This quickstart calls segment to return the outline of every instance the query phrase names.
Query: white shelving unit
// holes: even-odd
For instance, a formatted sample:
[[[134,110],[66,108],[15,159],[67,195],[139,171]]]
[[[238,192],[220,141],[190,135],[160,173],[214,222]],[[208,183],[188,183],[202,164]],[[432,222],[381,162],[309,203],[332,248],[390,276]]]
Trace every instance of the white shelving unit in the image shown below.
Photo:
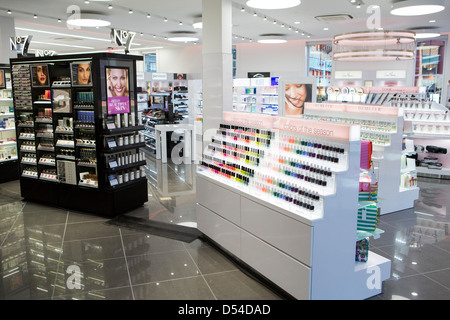
[[[445,179],[450,179],[450,154],[436,153],[427,152],[426,146],[435,146],[450,150],[450,119],[449,110],[444,106],[435,102],[424,105],[412,104],[397,104],[396,106],[404,110],[405,128],[405,137],[410,140],[416,145],[424,147],[424,150],[417,152],[419,162],[423,161],[425,157],[432,157],[437,158],[437,162],[443,165],[440,169],[430,168],[423,166],[417,166],[417,171],[419,176],[430,177]]]
[[[364,299],[381,293],[381,282],[390,276],[391,261],[381,256],[371,252],[367,262],[355,262],[360,151],[359,127],[331,124],[281,117],[225,112],[224,117],[225,125],[243,126],[254,131],[267,129],[271,132],[270,145],[264,140],[250,138],[247,144],[236,131],[219,129],[197,173],[197,213],[198,229],[218,245],[275,284],[296,299]],[[293,177],[292,172],[302,172],[313,167],[330,172],[326,185],[319,186],[310,181],[299,180],[299,175]],[[259,152],[259,166],[251,156],[248,162],[234,158],[233,152],[224,158],[221,148],[239,148],[232,143],[249,147],[253,155]],[[296,199],[296,180],[305,193],[315,195],[314,208],[301,207],[289,197]],[[329,150],[330,145],[339,149],[338,161],[318,155],[323,150]],[[235,176],[227,174],[226,168],[232,164],[242,166]],[[375,269],[379,286],[367,285],[373,275]],[[223,162],[222,174],[214,170],[215,161]],[[248,173],[242,180],[238,172]],[[336,153],[323,151],[327,156]],[[273,181],[260,184],[268,178]],[[261,185],[269,186],[266,192]],[[226,137],[230,132],[237,135]],[[283,183],[274,186],[274,181]],[[289,175],[283,170],[292,171]],[[286,197],[280,199],[280,193]],[[279,162],[272,161],[278,157]]]
[[[414,207],[414,202],[419,196],[419,188],[414,185],[405,185],[404,180],[404,175],[410,174],[412,179],[416,171],[415,165],[410,162],[406,169],[402,169],[403,131],[403,110],[401,109],[376,105],[367,105],[332,103],[306,103],[304,117],[307,119],[324,121],[328,122],[333,121],[337,123],[349,123],[361,126],[361,140],[365,140],[372,141],[373,147],[372,159],[378,183],[378,203],[381,215],[390,213]]]
[[[234,79],[233,84],[233,111],[245,113],[244,112],[260,114],[278,115],[280,102],[279,95],[279,87],[271,84],[271,78],[251,78],[249,79]]]
[[[17,163],[18,155],[16,138],[15,121],[13,107],[12,88],[9,80],[10,76],[10,72],[8,68],[2,68],[1,69],[5,77],[6,82],[4,84],[6,88],[0,89],[0,181],[8,181],[13,179],[11,171],[18,170],[17,166],[13,163]]]

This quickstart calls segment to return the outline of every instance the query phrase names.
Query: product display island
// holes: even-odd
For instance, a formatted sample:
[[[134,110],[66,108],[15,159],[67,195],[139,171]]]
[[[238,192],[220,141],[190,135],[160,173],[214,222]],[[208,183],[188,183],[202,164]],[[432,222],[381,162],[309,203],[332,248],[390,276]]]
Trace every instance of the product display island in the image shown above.
[[[296,299],[364,299],[381,293],[381,283],[390,276],[391,261],[371,251],[366,262],[355,261],[357,230],[361,144],[359,126],[323,123],[309,120],[261,115],[248,116],[242,113],[224,112],[223,123],[217,131],[203,156],[197,176],[197,217],[198,229],[211,240],[251,269],[291,296]]]
[[[141,205],[147,201],[147,184],[144,167],[146,163],[144,154],[139,149],[145,145],[143,137],[138,133],[144,128],[137,113],[136,84],[136,61],[143,57],[115,54],[100,53],[96,54],[68,55],[48,57],[11,59],[13,91],[20,169],[19,168],[21,194],[25,199],[59,206],[66,208],[108,215],[121,214]]]

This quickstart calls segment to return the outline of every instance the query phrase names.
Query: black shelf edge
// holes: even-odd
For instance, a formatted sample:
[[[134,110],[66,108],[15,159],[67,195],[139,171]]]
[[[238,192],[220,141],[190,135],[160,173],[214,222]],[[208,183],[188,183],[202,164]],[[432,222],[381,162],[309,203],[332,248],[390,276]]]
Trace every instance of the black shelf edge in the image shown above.
[[[146,160],[141,160],[143,161],[136,162],[131,164],[120,166],[113,168],[109,168],[105,169],[105,172],[110,173],[117,172],[119,171],[128,169],[148,164],[146,162]]]
[[[145,142],[141,142],[141,143],[134,144],[130,144],[125,146],[121,146],[115,147],[111,149],[107,149],[103,150],[103,153],[110,154],[110,153],[114,153],[122,151],[129,150],[137,148],[144,147],[145,146]]]
[[[107,186],[106,188],[110,190],[117,190],[128,187],[129,186],[137,183],[142,181],[146,181],[147,179],[147,177],[145,176],[130,181],[119,184],[115,186]]]
[[[112,129],[104,129],[103,133],[105,134],[103,135],[113,135],[131,132],[143,130],[144,129],[144,125],[137,125],[139,126],[128,127]]]

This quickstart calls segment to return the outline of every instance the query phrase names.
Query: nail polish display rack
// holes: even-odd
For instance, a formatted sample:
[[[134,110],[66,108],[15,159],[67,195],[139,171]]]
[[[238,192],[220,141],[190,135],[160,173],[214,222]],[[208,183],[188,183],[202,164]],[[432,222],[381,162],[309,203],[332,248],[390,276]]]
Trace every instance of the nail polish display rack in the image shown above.
[[[358,125],[360,126],[360,139],[372,142],[373,148],[372,159],[378,186],[378,206],[382,215],[414,207],[414,201],[419,197],[419,189],[417,185],[417,172],[415,163],[406,160],[406,154],[413,150],[404,150],[403,135],[404,122],[403,117],[403,110],[394,108],[375,105],[366,105],[362,106],[333,103],[320,104],[314,103],[305,103],[305,109],[304,118],[309,120]]]
[[[28,57],[11,59],[13,91],[16,119],[17,140],[19,141],[19,153],[21,194],[25,199],[47,203],[67,208],[108,215],[117,215],[141,205],[148,200],[146,180],[143,167],[146,163],[138,148],[145,146],[138,132],[145,127],[140,125],[136,108],[136,61],[143,57],[115,54],[91,54],[69,55],[62,57]],[[106,80],[106,68],[111,65],[128,69],[129,95],[129,112],[117,115],[108,114],[108,106]],[[88,62],[91,67],[91,83],[83,86],[70,83],[74,64]],[[32,70],[39,65],[47,66],[48,85],[40,86],[33,83]],[[125,177],[121,183],[115,184],[111,183],[111,176]],[[119,161],[115,167],[110,166],[112,157],[119,157]],[[64,89],[59,85],[62,78],[65,82]],[[109,145],[110,141],[114,141],[114,146]]]
[[[355,262],[355,246],[358,199],[360,149],[359,126],[330,125],[331,130],[325,131],[319,122],[295,120],[282,126],[287,128],[311,126],[310,130],[301,131],[280,129],[275,123],[285,117],[261,116],[273,121],[273,125],[252,124],[252,120],[247,121],[245,126],[238,122],[233,123],[228,120],[221,124],[204,153],[196,178],[197,212],[197,226],[200,231],[251,270],[255,271],[295,299],[364,299],[381,292],[367,289],[367,266],[380,266],[381,281],[389,278],[391,261],[374,253],[369,255],[369,264]],[[328,132],[332,137],[334,128],[346,128],[357,134],[345,139],[331,138],[320,133]],[[239,113],[236,119],[247,119],[245,114]]]

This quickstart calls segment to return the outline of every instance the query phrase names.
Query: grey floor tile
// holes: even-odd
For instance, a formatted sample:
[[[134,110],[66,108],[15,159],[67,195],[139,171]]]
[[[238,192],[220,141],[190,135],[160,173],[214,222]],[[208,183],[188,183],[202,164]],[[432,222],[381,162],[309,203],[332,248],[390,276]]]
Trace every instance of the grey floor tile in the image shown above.
[[[199,271],[186,250],[159,253],[155,253],[137,256],[127,257],[127,259],[132,285],[143,284],[153,282],[179,279],[201,275]]]
[[[222,272],[227,271],[236,270],[237,268],[235,264],[225,256],[212,247],[201,247],[197,248],[188,248],[189,253],[203,275]]]
[[[234,271],[224,272],[206,275],[204,276],[214,294],[218,300],[280,300],[281,298],[265,286],[242,272],[236,270]]]
[[[192,277],[174,280],[164,281],[140,285],[133,285],[133,289],[136,300],[215,300],[215,297],[206,283],[203,277],[199,276]]]
[[[131,286],[129,287],[125,287],[108,289],[104,290],[89,290],[85,292],[79,293],[75,292],[57,296],[53,297],[53,300],[96,300],[100,301],[115,300],[132,300],[134,299],[132,290]]]
[[[115,226],[108,225],[101,221],[88,221],[90,222],[73,223],[67,224],[64,241],[82,240],[107,237],[120,236],[119,228]]]
[[[382,293],[378,297],[384,300],[450,300],[450,290],[430,279],[423,275],[416,275],[409,277],[384,281],[382,287]]]
[[[122,234],[123,244],[127,258],[128,257],[147,254],[152,253],[160,253],[174,251],[184,251],[185,247],[184,247],[182,242],[175,240],[144,233],[135,233],[133,234]]]

